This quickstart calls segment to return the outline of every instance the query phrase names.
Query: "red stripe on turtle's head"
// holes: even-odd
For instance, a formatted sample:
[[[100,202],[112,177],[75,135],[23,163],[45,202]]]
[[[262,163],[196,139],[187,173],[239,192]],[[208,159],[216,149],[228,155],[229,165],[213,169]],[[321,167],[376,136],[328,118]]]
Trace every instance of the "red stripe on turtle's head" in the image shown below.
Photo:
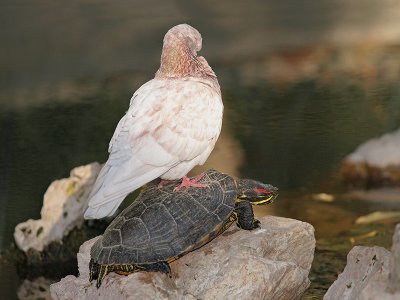
[[[265,194],[270,193],[272,192],[268,190],[263,188],[258,188],[254,189],[256,193]]]

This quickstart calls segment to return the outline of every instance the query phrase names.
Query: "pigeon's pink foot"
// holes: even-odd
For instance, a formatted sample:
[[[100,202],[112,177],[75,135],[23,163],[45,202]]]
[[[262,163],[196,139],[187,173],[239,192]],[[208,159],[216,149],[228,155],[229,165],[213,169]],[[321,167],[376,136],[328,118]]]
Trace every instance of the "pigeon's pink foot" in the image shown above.
[[[179,186],[174,189],[174,191],[179,191],[184,187],[197,187],[201,188],[206,187],[209,185],[205,184],[198,183],[199,179],[200,181],[204,175],[204,173],[202,173],[200,174],[191,180],[186,176],[182,177],[182,182]]]

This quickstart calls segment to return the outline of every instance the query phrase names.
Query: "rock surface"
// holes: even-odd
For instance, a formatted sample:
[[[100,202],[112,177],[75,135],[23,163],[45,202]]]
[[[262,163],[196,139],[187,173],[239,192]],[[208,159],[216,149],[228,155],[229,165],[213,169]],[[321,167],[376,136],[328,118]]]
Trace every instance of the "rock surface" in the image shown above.
[[[388,292],[397,293],[400,300],[400,224],[397,224],[393,237],[392,247],[391,250],[393,257],[393,263],[390,268],[390,272],[388,289],[387,290]]]
[[[394,132],[386,134],[381,137],[370,140],[362,144],[352,153],[345,158],[341,166],[341,176],[343,181],[349,184],[357,186],[370,186],[393,185],[400,185],[400,129]]]
[[[87,206],[88,196],[101,167],[99,163],[95,162],[84,166],[77,167],[71,170],[70,177],[52,182],[44,195],[43,206],[41,212],[41,219],[37,220],[30,219],[16,226],[14,234],[15,242],[20,249],[26,252],[31,248],[36,250],[41,251],[53,241],[59,241],[75,227],[79,227],[84,223],[83,214]]]
[[[223,234],[197,251],[192,252],[171,264],[172,273],[170,277],[160,273],[141,272],[123,276],[114,273],[108,274],[99,290],[95,286],[95,282],[88,283],[89,273],[88,267],[90,256],[90,249],[97,238],[87,241],[82,245],[78,254],[79,278],[69,275],[51,286],[51,294],[54,299],[225,299],[229,298],[252,299],[299,299],[310,283],[308,277],[313,259],[315,246],[314,229],[310,224],[291,219],[268,216],[260,219],[262,228],[252,231],[239,230],[236,226],[232,226]]]
[[[355,299],[364,300],[368,299],[373,300],[373,299],[388,300],[400,299],[400,224],[397,224],[393,239],[392,251],[389,251],[382,247],[371,247],[355,246],[349,253],[347,259],[347,264],[343,272],[328,290],[324,297],[324,300],[348,300]]]

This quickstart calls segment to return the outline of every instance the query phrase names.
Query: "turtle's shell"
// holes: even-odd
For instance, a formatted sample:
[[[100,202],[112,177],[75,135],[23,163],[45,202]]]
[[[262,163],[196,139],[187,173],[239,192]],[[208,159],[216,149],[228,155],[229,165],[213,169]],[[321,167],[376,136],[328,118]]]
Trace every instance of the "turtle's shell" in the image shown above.
[[[237,189],[234,179],[227,175],[214,170],[208,170],[199,182],[209,186],[202,188],[184,188],[180,191],[172,191],[178,184],[171,184],[160,188],[156,185],[152,185],[144,190],[132,204],[116,217],[106,230],[102,237],[94,244],[91,250],[91,256],[97,263],[105,265],[120,264],[145,264],[163,261],[169,261],[203,245],[214,237],[226,223],[234,209]]]

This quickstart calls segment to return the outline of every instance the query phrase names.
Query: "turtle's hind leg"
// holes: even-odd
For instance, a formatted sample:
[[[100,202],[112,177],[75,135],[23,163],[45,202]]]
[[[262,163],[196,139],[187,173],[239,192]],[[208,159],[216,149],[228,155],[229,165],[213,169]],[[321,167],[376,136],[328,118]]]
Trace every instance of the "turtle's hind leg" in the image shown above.
[[[100,288],[101,284],[105,277],[108,273],[108,265],[100,265],[99,271],[97,279],[96,287],[99,288]]]
[[[108,265],[103,265],[99,264],[92,259],[91,259],[89,263],[89,282],[90,282],[97,279],[97,281],[96,285],[98,289],[100,287],[102,282],[105,277],[109,272],[108,267]]]
[[[118,265],[115,265],[113,271],[120,275],[122,275],[126,276],[132,273],[142,270],[143,269],[137,266],[138,265],[130,264],[122,264]]]

